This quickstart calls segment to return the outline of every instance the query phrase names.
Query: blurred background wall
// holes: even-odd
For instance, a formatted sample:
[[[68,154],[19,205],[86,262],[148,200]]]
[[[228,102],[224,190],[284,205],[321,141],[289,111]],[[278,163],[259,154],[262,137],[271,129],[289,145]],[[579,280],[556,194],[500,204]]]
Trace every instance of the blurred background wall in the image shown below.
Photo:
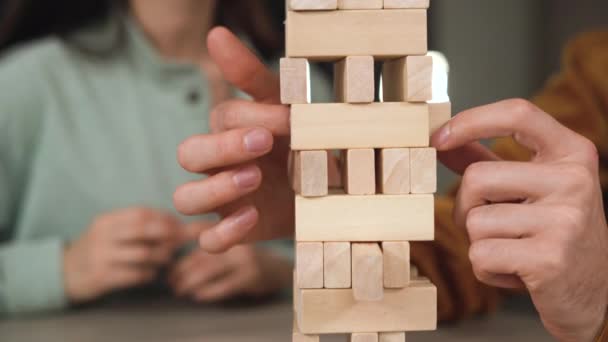
[[[429,23],[431,49],[443,52],[450,62],[450,95],[455,113],[464,109],[502,99],[516,97],[530,98],[552,74],[559,69],[561,50],[570,38],[583,31],[601,28],[608,29],[608,1],[602,0],[431,0],[431,9]],[[440,173],[440,189],[444,189],[454,180],[453,175],[442,169]]]
[[[602,0],[431,0],[432,7],[430,16],[431,48],[445,53],[451,64],[451,82],[450,95],[457,111],[473,106],[508,97],[528,97],[541,86],[544,80],[558,68],[561,49],[568,39],[579,32],[601,27],[608,28],[608,1]]]

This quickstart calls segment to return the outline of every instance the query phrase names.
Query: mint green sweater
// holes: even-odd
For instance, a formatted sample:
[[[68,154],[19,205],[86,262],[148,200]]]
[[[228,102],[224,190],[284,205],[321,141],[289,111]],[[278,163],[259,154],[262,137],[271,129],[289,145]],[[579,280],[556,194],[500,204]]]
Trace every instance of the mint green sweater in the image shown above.
[[[198,178],[182,170],[176,161],[176,146],[189,135],[207,132],[210,94],[209,86],[198,67],[163,61],[133,22],[126,19],[126,34],[118,50],[105,57],[96,57],[85,54],[57,38],[50,38],[21,47],[5,54],[0,63],[0,315],[64,308],[67,304],[62,275],[62,249],[65,242],[77,238],[88,226],[95,216],[120,208],[143,206],[174,211],[172,204],[172,194],[177,185]],[[77,34],[77,39],[86,46],[101,47],[114,41],[120,25],[116,20]],[[318,94],[327,94],[327,87],[317,87]]]

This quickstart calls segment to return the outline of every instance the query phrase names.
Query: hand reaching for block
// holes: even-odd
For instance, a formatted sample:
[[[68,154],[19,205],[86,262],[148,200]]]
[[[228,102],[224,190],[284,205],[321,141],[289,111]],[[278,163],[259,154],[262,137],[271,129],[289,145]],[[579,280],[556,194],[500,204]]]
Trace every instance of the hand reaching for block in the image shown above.
[[[221,252],[243,241],[269,239],[293,233],[293,192],[288,186],[286,167],[288,155],[289,108],[280,104],[280,92],[279,79],[233,34],[225,28],[216,28],[208,35],[208,48],[210,56],[222,72],[226,80],[252,97],[253,101],[239,100],[230,100],[219,105],[212,112],[210,118],[212,133],[191,137],[181,144],[178,151],[179,163],[189,172],[207,174],[208,178],[180,186],[175,192],[174,201],[176,208],[184,214],[192,215],[216,212],[222,216],[222,220],[210,228],[202,230],[199,243],[203,249],[210,252]]]
[[[608,274],[604,271],[608,257],[608,228],[605,220],[598,171],[598,154],[593,143],[564,126],[532,104],[522,100],[509,100],[462,112],[439,130],[431,139],[445,165],[464,174],[454,210],[456,224],[467,229],[471,242],[470,257],[477,277],[489,285],[506,288],[526,288],[530,293],[544,325],[553,336],[562,341],[591,341],[603,322],[608,301]],[[477,143],[476,140],[511,136],[519,143],[533,151],[531,162],[505,162]]]

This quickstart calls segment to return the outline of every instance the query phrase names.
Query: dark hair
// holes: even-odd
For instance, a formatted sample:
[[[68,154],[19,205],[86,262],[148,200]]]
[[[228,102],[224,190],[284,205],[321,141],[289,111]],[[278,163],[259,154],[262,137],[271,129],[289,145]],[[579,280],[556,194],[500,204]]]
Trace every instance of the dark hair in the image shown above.
[[[55,35],[65,38],[75,31],[106,18],[125,6],[127,0],[55,0],[51,1],[41,0],[0,0],[0,50],[17,44],[50,35]],[[277,55],[282,49],[282,27],[280,19],[284,10],[284,1],[250,0],[218,0],[215,24],[222,25],[247,36],[265,59]]]

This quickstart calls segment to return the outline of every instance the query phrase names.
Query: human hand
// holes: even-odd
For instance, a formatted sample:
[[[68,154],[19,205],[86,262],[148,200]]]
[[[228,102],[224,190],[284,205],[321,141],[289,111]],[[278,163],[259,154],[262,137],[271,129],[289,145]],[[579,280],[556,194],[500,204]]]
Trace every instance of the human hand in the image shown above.
[[[454,211],[454,219],[457,225],[467,229],[471,242],[470,257],[475,273],[479,280],[493,286],[505,288],[527,288],[545,327],[556,339],[563,341],[591,341],[602,325],[608,304],[608,273],[604,272],[608,261],[608,234],[598,173],[598,154],[594,145],[588,140],[563,126],[531,103],[521,100],[509,100],[462,112],[433,135],[432,141],[444,163],[456,171],[464,172]],[[532,151],[533,156],[530,162],[513,162],[501,160],[491,152],[478,144],[476,140],[509,136]]]
[[[185,214],[191,215],[218,212],[223,219],[209,228],[207,222],[200,237],[200,246],[208,252],[222,252],[240,242],[280,237],[293,234],[293,191],[288,187],[287,172],[289,121],[289,108],[280,104],[280,90],[278,78],[226,28],[216,28],[211,31],[208,37],[209,54],[227,81],[253,97],[253,101],[239,100],[226,101],[213,109],[210,118],[212,133],[194,136],[182,143],[178,151],[178,158],[181,165],[190,172],[210,174],[208,178],[180,186],[175,192],[174,201],[176,208]]]
[[[180,240],[179,222],[171,215],[148,209],[132,208],[109,213],[96,218],[80,238],[67,246],[63,258],[65,283],[67,295],[72,302],[77,303],[89,301],[115,290],[146,284],[155,278],[158,270],[169,262]]]
[[[228,299],[237,295],[260,296],[270,294],[288,286],[291,280],[293,265],[284,258],[274,254],[269,251],[250,245],[241,245],[233,248],[222,254],[210,254],[200,249],[185,257],[172,267],[169,278],[169,284],[177,296],[188,297],[197,302],[213,302]]]

